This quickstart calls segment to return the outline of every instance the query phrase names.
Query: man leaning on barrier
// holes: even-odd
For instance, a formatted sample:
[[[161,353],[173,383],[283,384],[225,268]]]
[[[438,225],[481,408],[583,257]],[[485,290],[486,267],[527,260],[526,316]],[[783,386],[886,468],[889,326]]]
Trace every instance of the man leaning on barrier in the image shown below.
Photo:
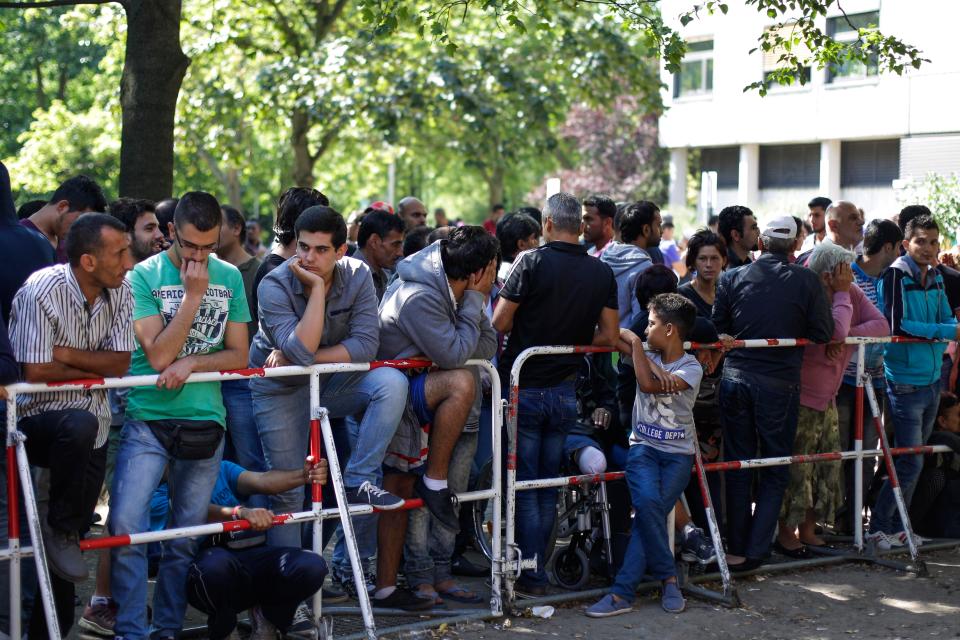
[[[123,224],[104,214],[88,214],[75,221],[65,243],[69,263],[40,270],[28,279],[13,301],[10,332],[13,348],[27,382],[47,382],[120,376],[126,372],[134,342],[130,318],[133,306],[130,287],[123,277],[133,265],[129,237]],[[111,413],[106,390],[67,390],[50,393],[18,395],[19,430],[26,436],[26,449],[31,464],[50,469],[49,511],[41,523],[61,629],[64,634],[73,621],[73,584],[85,581],[88,571],[78,545],[78,535],[88,530],[104,476]],[[32,630],[39,637],[45,633],[42,608],[37,602]]]
[[[713,309],[713,323],[724,340],[778,337],[785,338],[805,338],[822,344],[832,339],[833,322],[828,301],[819,277],[802,266],[789,264],[788,256],[793,250],[797,233],[797,222],[790,216],[779,216],[767,221],[760,235],[761,256],[754,262],[724,273],[719,282]],[[800,347],[774,349],[735,349],[727,354],[719,391],[719,402],[724,433],[724,448],[727,461],[756,458],[792,455],[798,419],[800,375],[803,351]],[[728,561],[733,571],[757,568],[768,555],[790,472],[788,467],[779,466],[758,470],[757,490],[752,500],[754,472],[750,470],[731,471],[726,474],[727,495]],[[743,217],[753,218],[748,209]]]
[[[208,193],[192,192],[181,197],[174,214],[173,241],[169,249],[137,264],[129,276],[134,298],[134,328],[139,345],[132,359],[131,375],[159,374],[156,386],[132,388],[127,399],[126,418],[120,444],[111,494],[110,533],[116,535],[148,531],[150,499],[166,469],[171,501],[169,526],[173,528],[203,524],[223,450],[225,411],[218,382],[184,384],[193,372],[239,369],[246,365],[248,311],[241,275],[235,267],[211,255],[217,247],[222,216],[218,201]],[[115,628],[117,638],[144,640],[147,636],[147,561],[145,545],[117,547],[111,552],[111,583],[118,610]],[[153,637],[162,640],[175,637],[181,628],[186,607],[185,582],[187,570],[198,548],[195,537],[164,540],[153,606]]]

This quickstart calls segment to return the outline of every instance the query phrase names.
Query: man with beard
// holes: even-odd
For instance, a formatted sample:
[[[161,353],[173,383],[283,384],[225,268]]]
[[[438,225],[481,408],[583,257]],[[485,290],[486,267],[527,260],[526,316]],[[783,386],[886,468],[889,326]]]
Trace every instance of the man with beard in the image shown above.
[[[756,218],[748,207],[738,205],[734,205],[725,208],[720,212],[718,228],[726,243],[728,252],[727,257],[727,269],[732,269],[752,262],[750,252],[758,249],[759,229]]]
[[[163,231],[157,218],[155,205],[151,200],[131,198],[120,198],[110,204],[107,212],[124,224],[131,236],[131,250],[134,260],[138,263],[145,259],[162,251],[167,245]]]
[[[358,249],[353,257],[367,264],[370,269],[378,301],[382,300],[389,278],[388,270],[392,270],[399,259],[403,257],[403,246],[405,222],[397,216],[382,210],[373,210],[364,217],[360,225],[358,236]]]

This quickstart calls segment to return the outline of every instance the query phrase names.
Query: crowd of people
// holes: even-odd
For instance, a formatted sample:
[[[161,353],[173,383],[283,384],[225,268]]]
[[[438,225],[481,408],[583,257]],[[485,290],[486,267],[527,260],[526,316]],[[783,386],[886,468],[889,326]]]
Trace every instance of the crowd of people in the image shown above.
[[[494,207],[484,225],[449,224],[441,209],[431,229],[423,201],[376,202],[346,220],[317,189],[289,188],[279,198],[269,247],[261,241],[259,225],[205,191],[159,202],[124,197],[108,204],[98,184],[83,175],[63,182],[47,202],[28,203],[15,212],[7,170],[0,165],[0,250],[9,257],[0,282],[0,384],[157,375],[156,385],[111,391],[84,389],[17,395],[17,416],[43,505],[41,525],[62,633],[73,625],[75,585],[90,577],[78,540],[89,531],[103,486],[109,493],[108,533],[118,535],[242,518],[252,523],[250,532],[116,548],[99,556],[95,591],[78,624],[90,633],[127,639],[176,638],[189,603],[207,615],[210,638],[230,638],[246,609],[257,637],[317,637],[308,599],[321,588],[327,602],[357,596],[345,538],[338,532],[329,569],[296,526],[272,526],[274,514],[299,511],[310,498],[307,485],[327,482],[327,464],[309,456],[310,382],[306,375],[185,384],[193,372],[410,358],[430,360],[432,367],[321,374],[318,399],[331,418],[348,503],[374,506],[376,514],[353,518],[365,583],[375,607],[412,610],[485,600],[454,577],[489,572],[462,555],[469,539],[456,498],[490,454],[490,381],[467,360],[493,360],[507,390],[511,368],[525,348],[544,345],[596,345],[620,352],[534,358],[521,370],[516,464],[518,481],[559,476],[563,470],[626,470],[625,491],[610,493],[616,524],[611,593],[586,611],[595,618],[628,612],[644,574],[662,581],[662,608],[675,613],[685,608],[664,523],[676,506],[680,551],[686,559],[707,564],[724,552],[733,571],[754,569],[776,553],[800,559],[825,543],[821,526],[843,533],[865,514],[853,512],[853,469],[834,462],[712,474],[709,482],[724,528],[727,549],[713,549],[699,497],[683,502],[697,445],[707,459],[737,460],[852,448],[856,359],[845,337],[899,335],[955,341],[869,346],[866,367],[898,447],[938,441],[959,448],[960,404],[956,398],[958,273],[938,261],[939,227],[923,206],[907,207],[897,221],[875,220],[864,228],[863,212],[847,201],[811,200],[808,220],[779,215],[760,223],[748,207],[733,206],[679,244],[655,202],[554,194],[540,209]],[[899,456],[896,469],[921,534],[960,536],[957,456]],[[520,596],[542,596],[550,589],[546,554],[557,512],[557,490],[539,489],[517,494],[517,540],[523,557],[538,559],[515,583]],[[867,538],[886,550],[906,542],[889,483],[877,478]],[[24,583],[29,638],[48,636],[34,580]],[[817,344],[805,348],[729,349],[735,339],[805,338]],[[683,341],[722,342],[729,348],[685,352]],[[9,628],[8,598],[0,592],[0,629]],[[156,576],[152,610],[147,605],[148,576]],[[424,501],[421,510],[401,509],[414,496]],[[873,462],[866,461],[864,482],[875,481]]]

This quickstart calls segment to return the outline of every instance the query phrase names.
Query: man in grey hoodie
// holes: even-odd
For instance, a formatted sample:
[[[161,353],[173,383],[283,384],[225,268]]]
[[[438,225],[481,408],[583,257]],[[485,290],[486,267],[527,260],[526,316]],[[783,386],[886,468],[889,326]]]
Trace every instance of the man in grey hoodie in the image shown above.
[[[449,462],[475,399],[475,377],[463,364],[478,353],[495,349],[496,337],[483,310],[497,273],[498,242],[480,226],[465,226],[454,229],[447,240],[439,240],[399,263],[397,269],[398,278],[389,287],[380,306],[380,346],[378,357],[382,359],[424,358],[432,361],[437,369],[410,371],[409,411],[415,417],[404,422],[388,449],[385,467],[384,486],[395,495],[408,498],[415,491],[439,523],[455,532],[459,525],[447,483]],[[407,522],[406,512],[381,513],[379,525],[377,587],[374,602],[378,606],[403,606],[393,602],[400,594],[395,585]],[[424,475],[413,474],[423,464],[424,425],[430,425]]]
[[[640,274],[653,264],[648,248],[659,247],[661,232],[661,215],[658,206],[649,201],[637,201],[627,206],[620,220],[621,242],[613,245],[604,252],[600,259],[611,267],[615,276],[618,292],[619,326],[624,329],[632,326],[637,314],[641,311],[635,293],[636,281]]]

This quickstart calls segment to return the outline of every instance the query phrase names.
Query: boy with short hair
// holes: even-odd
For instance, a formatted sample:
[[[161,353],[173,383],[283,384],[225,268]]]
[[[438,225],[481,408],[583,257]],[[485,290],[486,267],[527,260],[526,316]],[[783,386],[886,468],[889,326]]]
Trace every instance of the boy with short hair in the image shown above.
[[[626,478],[635,512],[631,537],[623,563],[611,592],[585,611],[588,617],[608,617],[631,611],[636,588],[646,573],[663,582],[661,604],[666,612],[677,613],[682,612],[686,604],[678,587],[674,559],[668,543],[666,518],[688,483],[694,458],[696,432],[692,415],[703,372],[697,358],[683,351],[683,341],[695,324],[696,307],[683,296],[671,293],[658,295],[650,302],[647,336],[651,352],[645,354],[642,339],[630,330],[621,329],[618,347],[621,352],[632,357],[637,381],[636,400],[632,417],[632,429],[626,467]]]

